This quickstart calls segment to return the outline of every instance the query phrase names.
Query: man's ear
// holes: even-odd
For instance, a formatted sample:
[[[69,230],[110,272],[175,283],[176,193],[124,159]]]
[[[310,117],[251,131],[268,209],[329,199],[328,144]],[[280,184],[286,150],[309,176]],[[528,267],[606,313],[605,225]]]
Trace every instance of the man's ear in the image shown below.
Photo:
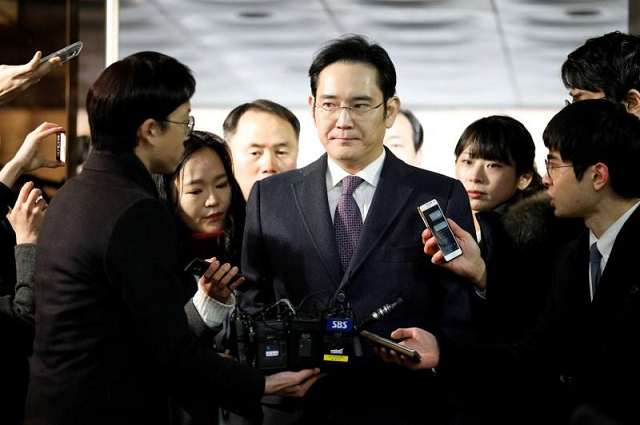
[[[139,141],[150,145],[155,145],[155,138],[159,133],[160,129],[158,124],[156,120],[149,118],[142,123],[138,129],[137,134]]]
[[[399,112],[401,103],[399,98],[397,96],[393,96],[387,100],[386,105],[386,111],[385,124],[387,129],[392,127]]]
[[[315,99],[313,95],[309,95],[308,100],[308,104],[315,126]]]
[[[608,166],[605,164],[600,162],[591,166],[591,171],[592,182],[594,190],[598,191],[605,187],[609,181],[609,175]]]
[[[640,93],[637,89],[632,89],[628,91],[626,99],[626,108],[628,112],[636,115],[640,115]]]

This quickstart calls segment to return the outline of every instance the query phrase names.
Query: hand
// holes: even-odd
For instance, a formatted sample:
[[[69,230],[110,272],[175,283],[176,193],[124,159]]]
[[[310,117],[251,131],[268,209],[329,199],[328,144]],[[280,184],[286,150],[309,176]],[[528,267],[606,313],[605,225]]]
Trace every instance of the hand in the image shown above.
[[[57,124],[44,122],[31,132],[27,136],[12,160],[17,162],[20,165],[23,172],[31,171],[41,167],[53,168],[62,167],[66,163],[51,159],[46,159],[40,150],[41,144],[44,139],[58,132],[63,132],[65,129]]]
[[[409,358],[394,351],[383,347],[375,348],[374,351],[381,356],[385,362],[394,362],[413,370],[434,368],[438,365],[440,352],[437,341],[434,335],[422,329],[414,327],[412,328],[399,328],[390,334],[393,339],[404,339],[400,344],[418,351],[421,357],[420,363],[412,362]]]
[[[444,261],[444,256],[437,246],[436,240],[428,227],[422,232],[422,240],[425,245],[424,250],[425,253],[432,256],[431,262],[447,269],[458,275],[468,279],[480,289],[486,289],[486,266],[481,255],[480,249],[474,237],[459,226],[452,220],[448,218],[448,222],[456,238],[457,238],[462,251],[462,255],[448,262]]]
[[[225,303],[228,299],[233,291],[239,287],[246,280],[243,276],[233,280],[239,271],[238,267],[232,266],[228,263],[221,265],[215,256],[208,260],[211,264],[199,281],[199,284],[208,296],[220,302]]]
[[[18,94],[38,82],[53,69],[58,68],[62,66],[61,59],[56,57],[41,65],[39,63],[42,55],[39,50],[28,63],[23,65],[0,65],[0,102],[5,102],[11,100]]]
[[[27,182],[22,187],[17,198],[16,203],[9,213],[8,218],[16,234],[16,244],[29,243],[36,243],[47,206],[46,202],[43,198],[40,189],[36,189],[33,182]]]
[[[316,381],[327,375],[325,374],[320,374],[320,369],[305,369],[298,372],[284,371],[266,377],[264,394],[267,395],[273,394],[292,397],[302,397]]]
[[[57,124],[44,122],[30,133],[29,133],[15,155],[0,171],[0,181],[8,187],[13,186],[18,177],[25,172],[34,170],[41,167],[55,168],[65,166],[64,162],[46,159],[40,150],[41,144],[44,139],[58,132],[64,131],[64,128]]]

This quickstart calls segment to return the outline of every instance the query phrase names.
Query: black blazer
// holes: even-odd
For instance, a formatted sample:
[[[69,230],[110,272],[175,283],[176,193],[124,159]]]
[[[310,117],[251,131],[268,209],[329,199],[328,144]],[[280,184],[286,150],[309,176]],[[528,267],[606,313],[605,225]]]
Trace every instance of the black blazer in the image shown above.
[[[67,182],[52,201],[43,224],[37,248],[36,297],[36,332],[25,420],[27,424],[146,423],[168,423],[168,396],[174,395],[200,408],[219,404],[233,410],[250,410],[256,407],[264,388],[264,379],[259,373],[205,349],[189,332],[182,302],[183,296],[177,276],[176,236],[173,217],[157,197],[153,179],[135,155],[93,152],[87,161],[81,174]]]
[[[570,390],[571,402],[590,405],[614,418],[632,423],[640,419],[637,385],[640,380],[640,288],[640,279],[635,267],[638,260],[638,236],[640,232],[640,209],[637,209],[626,222],[617,237],[593,300],[589,299],[589,248],[588,231],[584,232],[578,240],[561,252],[555,272],[548,306],[538,322],[538,326],[525,341],[523,346],[529,349],[538,346],[543,357],[557,368],[557,372]]]
[[[556,257],[563,246],[575,239],[585,227],[582,219],[563,219],[555,217],[545,190],[525,198],[515,199],[491,211],[477,212],[476,217],[482,232],[481,248],[487,271],[486,299],[475,298],[479,305],[477,309],[481,334],[485,342],[514,342],[523,337],[525,333],[534,327],[540,313],[545,307]]]
[[[590,301],[589,284],[589,244],[588,231],[584,231],[578,238],[560,251],[554,271],[546,307],[538,318],[536,327],[517,343],[488,346],[445,347],[441,357],[441,367],[454,369],[468,379],[484,372],[486,376],[478,377],[479,381],[505,376],[526,381],[532,374],[539,373],[554,375],[557,386],[547,386],[539,389],[541,393],[552,393],[559,402],[554,416],[546,418],[545,423],[567,423],[568,417],[576,406],[590,406],[599,412],[626,423],[637,423],[640,414],[637,386],[640,379],[640,279],[635,269],[638,258],[637,238],[640,233],[640,209],[634,212],[618,234],[594,299]]]
[[[415,207],[434,198],[438,200],[445,214],[470,232],[473,227],[468,197],[461,184],[454,179],[407,165],[387,150],[379,182],[350,266],[344,273],[341,268],[328,203],[326,186],[327,154],[306,167],[257,181],[249,197],[243,247],[242,273],[256,283],[246,291],[240,306],[254,312],[284,296],[301,309],[324,306],[338,290],[345,292],[358,320],[390,300],[395,293],[405,300],[391,315],[371,326],[371,331],[386,337],[397,327],[421,326],[453,340],[473,339],[469,303],[469,285],[440,267],[433,266],[423,251],[421,234],[425,227]],[[408,423],[421,420],[428,404],[430,414],[438,417],[440,396],[424,374],[408,372],[395,365],[384,364],[374,356],[369,346],[364,346],[366,359],[354,370],[340,374],[332,374],[319,382],[305,399],[307,412],[306,421],[382,423]],[[367,409],[352,400],[368,400]]]

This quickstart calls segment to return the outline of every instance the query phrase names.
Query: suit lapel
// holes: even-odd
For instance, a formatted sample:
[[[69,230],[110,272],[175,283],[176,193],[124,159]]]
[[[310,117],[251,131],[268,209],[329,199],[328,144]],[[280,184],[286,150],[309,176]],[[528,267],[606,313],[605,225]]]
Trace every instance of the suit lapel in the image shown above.
[[[304,177],[292,185],[293,193],[297,208],[301,215],[306,229],[313,243],[314,247],[332,278],[336,287],[342,278],[342,270],[335,240],[333,224],[331,220],[328,203],[326,185],[327,155],[325,154],[318,160],[301,170]]]
[[[638,286],[638,280],[625,275],[624,271],[628,269],[628,264],[633,264],[637,257],[636,240],[637,236],[640,231],[640,208],[638,208],[629,218],[616,238],[608,261],[601,278],[599,286],[593,301],[593,307],[598,311],[603,310],[610,313],[614,313],[623,299],[629,295],[633,288]]]
[[[405,177],[412,172],[410,167],[387,151],[380,178],[357,245],[348,272],[344,276],[350,276],[359,269],[374,248],[379,247],[380,241],[389,227],[394,225],[396,216],[402,211],[407,208],[406,204],[413,191],[413,186],[400,184]]]

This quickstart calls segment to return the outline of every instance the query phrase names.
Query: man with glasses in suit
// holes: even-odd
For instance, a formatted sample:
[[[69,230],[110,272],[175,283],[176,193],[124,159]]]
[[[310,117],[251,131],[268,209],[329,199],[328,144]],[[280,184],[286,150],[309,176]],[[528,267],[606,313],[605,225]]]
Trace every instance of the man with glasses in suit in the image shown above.
[[[394,313],[370,326],[371,332],[386,335],[399,324],[417,322],[437,328],[445,337],[457,340],[473,340],[469,304],[469,286],[452,274],[434,268],[423,253],[420,238],[424,225],[416,209],[419,205],[436,198],[447,215],[460,221],[465,229],[473,229],[468,196],[459,182],[448,177],[410,166],[399,159],[382,144],[386,130],[392,126],[400,109],[400,100],[395,94],[396,76],[394,66],[385,49],[362,36],[349,35],[329,42],[317,53],[309,69],[311,92],[308,103],[318,134],[326,153],[310,165],[256,182],[248,199],[242,265],[243,274],[252,282],[241,302],[243,308],[255,312],[285,297],[301,309],[337,303],[353,310],[356,320],[361,320],[398,294],[405,300]],[[302,401],[266,407],[266,423],[327,423],[342,424],[365,423],[424,423],[423,412],[428,410],[435,424],[448,419],[451,398],[435,377],[410,375],[394,365],[386,365],[373,355],[371,347],[364,346],[364,356],[348,365],[343,372],[329,373]]]

